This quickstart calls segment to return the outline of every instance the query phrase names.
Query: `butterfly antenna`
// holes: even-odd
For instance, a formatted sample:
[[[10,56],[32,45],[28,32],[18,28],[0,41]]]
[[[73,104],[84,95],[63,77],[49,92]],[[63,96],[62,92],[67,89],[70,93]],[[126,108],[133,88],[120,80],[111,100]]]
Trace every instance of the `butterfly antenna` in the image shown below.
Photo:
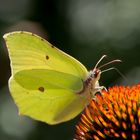
[[[107,55],[103,55],[98,61],[95,66],[94,69],[96,69],[101,61],[106,57],[107,57]]]
[[[121,73],[117,68],[113,67],[110,68],[106,69],[101,71],[101,73],[108,72],[106,71],[114,70],[118,73],[120,73],[118,74],[126,80],[128,79],[124,76],[125,75]]]
[[[104,64],[97,68],[99,68],[99,69],[110,64],[118,62],[123,62],[121,60],[117,59],[115,60],[113,60]]]

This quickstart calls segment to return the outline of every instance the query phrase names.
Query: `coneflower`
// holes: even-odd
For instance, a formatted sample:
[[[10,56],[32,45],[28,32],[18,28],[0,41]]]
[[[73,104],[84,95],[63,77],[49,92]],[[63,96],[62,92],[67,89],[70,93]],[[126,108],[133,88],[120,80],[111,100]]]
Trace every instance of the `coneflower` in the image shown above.
[[[76,132],[74,140],[118,140],[126,140],[124,139],[131,140],[140,140],[140,84],[131,87],[129,86],[115,86],[108,89],[108,91],[104,91],[103,90],[102,95],[96,95],[96,99],[93,99],[90,104],[86,108],[84,112],[81,116],[80,121],[77,125],[76,128]]]

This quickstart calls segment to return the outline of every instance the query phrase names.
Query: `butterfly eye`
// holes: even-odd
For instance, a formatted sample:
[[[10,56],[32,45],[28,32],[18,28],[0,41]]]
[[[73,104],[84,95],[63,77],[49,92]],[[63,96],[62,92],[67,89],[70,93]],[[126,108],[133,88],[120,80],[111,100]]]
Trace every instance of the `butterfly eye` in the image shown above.
[[[93,77],[96,78],[97,78],[99,74],[101,71],[99,69],[95,69],[93,73]]]
[[[96,71],[94,74],[95,79],[97,77],[98,73]]]

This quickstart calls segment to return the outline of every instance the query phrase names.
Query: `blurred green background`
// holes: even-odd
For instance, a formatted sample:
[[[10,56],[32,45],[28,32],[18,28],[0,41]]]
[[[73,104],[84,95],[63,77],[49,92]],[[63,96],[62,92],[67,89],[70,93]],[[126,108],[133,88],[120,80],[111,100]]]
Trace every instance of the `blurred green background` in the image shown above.
[[[131,85],[139,82],[140,72],[140,7],[139,9],[140,1],[138,0],[74,0],[0,0],[0,140],[57,140],[72,140],[75,129],[75,125],[78,121],[78,117],[68,122],[59,125],[51,126],[31,119],[27,117],[19,117],[17,109],[10,95],[8,88],[8,80],[10,76],[10,71],[9,60],[3,37],[2,39],[3,34],[11,31],[22,30],[30,31],[39,35],[45,38],[54,45],[73,56],[85,65],[88,69],[92,69],[101,56],[104,54],[108,55],[107,61],[114,59],[120,59],[124,62],[120,64],[112,64],[116,67],[126,76],[126,80],[115,71],[110,71],[103,74],[100,80],[100,84],[108,87],[114,85]]]

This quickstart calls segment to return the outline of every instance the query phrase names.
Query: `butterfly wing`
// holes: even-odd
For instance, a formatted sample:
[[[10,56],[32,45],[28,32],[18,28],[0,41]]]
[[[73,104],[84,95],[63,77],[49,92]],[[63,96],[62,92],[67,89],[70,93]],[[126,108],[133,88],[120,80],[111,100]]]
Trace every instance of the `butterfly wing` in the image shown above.
[[[4,36],[8,49],[10,56],[12,68],[12,72],[13,74],[19,71],[26,69],[37,69],[35,68],[42,69],[53,69],[57,71],[64,72],[75,75],[83,79],[85,79],[87,75],[87,71],[85,67],[78,61],[69,55],[63,52],[52,45],[47,41],[38,36],[28,32],[11,32],[13,33],[5,34]]]
[[[50,124],[54,124],[62,122],[69,120],[73,118],[77,115],[83,110],[85,106],[87,101],[86,97],[82,96],[79,96],[79,95],[75,93],[81,88],[83,83],[82,83],[81,79],[80,79],[75,76],[68,74],[51,70],[42,69],[38,70],[39,69],[35,69],[31,70],[24,70],[16,73],[12,79],[10,81],[10,89],[14,98],[15,98],[16,102],[19,107],[21,115],[22,114],[27,115],[35,119],[40,120],[46,122]]]
[[[4,36],[8,49],[11,62],[12,74],[9,85],[10,85],[10,90],[13,97],[19,109],[20,114],[27,115],[35,119],[46,122],[50,124],[54,124],[62,122],[69,120],[73,118],[83,110],[87,101],[86,97],[83,97],[77,94],[77,92],[83,89],[83,80],[86,78],[87,72],[86,68],[82,64],[72,57],[59,50],[53,46],[43,39],[37,36],[30,33],[24,32],[15,32],[13,33],[7,34]]]

